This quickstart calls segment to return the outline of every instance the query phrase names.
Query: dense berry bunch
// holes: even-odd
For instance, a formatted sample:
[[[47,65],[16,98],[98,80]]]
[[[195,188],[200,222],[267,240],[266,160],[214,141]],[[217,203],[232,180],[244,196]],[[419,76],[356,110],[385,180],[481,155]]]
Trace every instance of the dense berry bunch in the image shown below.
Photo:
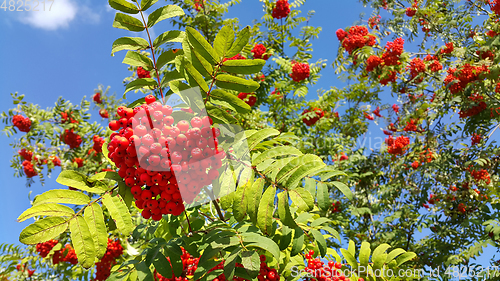
[[[308,64],[306,63],[302,63],[294,62],[292,68],[292,72],[290,75],[294,82],[300,82],[306,79],[310,76],[310,68]]]
[[[378,117],[383,117],[380,113],[380,108],[378,107],[372,112]]]
[[[251,107],[253,107],[255,104],[257,100],[255,94],[251,93],[239,93],[238,96],[238,98],[244,101]]]
[[[225,58],[224,57],[223,62],[230,60],[245,60],[246,58],[240,54],[238,54],[230,58]]]
[[[409,132],[416,132],[420,130],[417,127],[417,122],[419,121],[412,119],[407,123],[407,124],[404,129],[404,131]]]
[[[39,254],[40,256],[44,258],[47,257],[47,256],[52,249],[58,242],[57,240],[49,240],[49,241],[41,243],[38,243],[36,246],[36,250]]]
[[[272,17],[276,19],[286,18],[289,14],[290,13],[290,9],[289,5],[288,0],[278,0],[276,3],[276,4],[272,11]]]
[[[471,145],[473,146],[480,143],[482,139],[482,136],[480,134],[474,133],[473,134],[471,138]]]
[[[198,264],[199,258],[195,258],[190,254],[182,247],[181,248],[182,252],[181,259],[183,266],[183,271],[182,276],[176,277],[174,275],[172,271],[172,274],[173,278],[167,278],[158,273],[155,274],[155,281],[187,281],[191,280],[186,277],[187,276],[192,276],[196,270]],[[167,259],[170,264],[170,259],[168,256]]]
[[[116,259],[123,254],[123,248],[119,240],[114,241],[108,238],[107,247],[106,252],[99,262],[96,263],[96,274],[95,281],[102,281],[106,280],[109,276],[113,265],[116,264]]]
[[[209,117],[193,117],[190,121],[174,119],[172,106],[163,105],[155,100],[154,95],[146,96],[146,104],[133,108],[118,107],[117,114],[122,118],[117,121],[111,121],[109,125],[110,130],[119,131],[112,134],[108,145],[109,157],[119,169],[118,173],[129,187],[136,200],[135,204],[139,209],[143,209],[142,216],[147,219],[161,220],[162,215],[168,214],[179,215],[184,211],[183,200],[190,204],[203,187],[212,183],[219,175],[218,169],[222,167],[222,159],[226,157],[224,151],[218,148],[219,129],[211,127],[212,122]]]
[[[25,117],[21,115],[14,115],[12,119],[13,125],[18,128],[21,132],[28,132],[30,131],[32,122],[31,121],[28,117]]]
[[[101,104],[102,103],[101,94],[102,93],[98,92],[96,93],[95,93],[93,97],[93,101],[98,104]]]
[[[477,182],[483,181],[487,184],[491,183],[490,176],[487,170],[483,169],[480,170],[473,170],[471,171],[471,175],[475,180]]]
[[[403,155],[406,151],[410,142],[409,138],[404,136],[400,136],[395,139],[391,136],[389,136],[389,137],[385,139],[385,141],[388,147],[388,153],[395,155]]]
[[[35,170],[33,165],[30,161],[26,160],[24,160],[22,164],[25,175],[26,173],[27,178],[31,178],[38,175],[37,171]]]
[[[379,27],[378,24],[380,23],[381,17],[379,14],[378,16],[374,16],[369,18],[368,21],[368,23],[369,27],[373,29],[377,29],[378,31]]]
[[[78,168],[79,168],[83,167],[84,163],[84,159],[77,157],[73,159],[73,162],[77,164]]]
[[[373,115],[370,114],[366,112],[363,112],[364,116],[367,120],[374,120],[374,119]]]
[[[393,104],[392,107],[394,111],[396,114],[399,113],[399,106],[397,104]]]
[[[445,48],[441,49],[440,53],[443,54],[449,54],[454,51],[454,46],[453,42],[450,42],[445,44]]]
[[[339,201],[334,202],[336,203],[332,203],[332,211],[333,213],[337,213],[342,211],[341,206],[341,202]]]
[[[304,280],[330,281],[336,280],[348,280],[344,274],[341,270],[342,266],[339,262],[329,261],[326,266],[323,261],[319,258],[313,258],[314,252],[315,251],[311,250],[305,256],[307,261],[307,265],[304,272],[310,273],[310,277],[309,277]]]
[[[78,262],[75,250],[73,248],[70,244],[66,244],[65,247],[60,250],[54,252],[54,254],[52,257],[53,264],[55,265],[61,262],[65,262],[70,263],[74,265],[76,265]]]
[[[483,97],[479,95],[473,95],[469,97],[469,101],[470,100],[476,104],[467,109],[463,109],[459,111],[459,117],[461,118],[465,118],[477,115],[484,111],[487,108],[487,104],[483,101]]]
[[[93,139],[94,145],[93,143],[93,148],[97,153],[101,153],[102,151],[102,147],[105,142],[104,138],[97,136],[99,135],[94,135]]]
[[[54,166],[61,166],[61,159],[60,161],[59,157],[55,156],[49,156],[49,160],[51,160]]]
[[[376,37],[370,34],[369,33],[367,28],[363,26],[353,26],[346,32],[340,29],[336,32],[337,36],[343,47],[351,56],[354,50],[361,48],[365,46],[374,46],[376,43]]]
[[[366,71],[369,72],[373,71],[374,70],[379,67],[382,63],[382,59],[380,57],[373,55],[369,57],[366,62]]]
[[[426,66],[423,60],[419,58],[414,58],[410,63],[409,67],[410,71],[411,79],[413,79],[421,73],[424,73],[426,70]],[[424,77],[420,77],[419,79],[414,82],[417,83],[418,83],[422,82],[423,78]]]
[[[64,143],[69,145],[71,149],[73,149],[79,147],[81,147],[80,146],[82,142],[82,138],[78,134],[74,133],[73,129],[70,130],[66,129],[64,134],[60,136],[62,137],[61,138]]]
[[[416,13],[416,9],[409,7],[405,10],[407,11],[405,12],[408,17],[413,17]]]
[[[395,82],[397,78],[397,73],[398,72],[390,70],[392,71],[387,72],[380,76],[379,77],[381,85],[386,85],[390,82]]]
[[[307,114],[308,116],[302,119],[304,123],[308,126],[311,126],[315,124],[320,118],[324,117],[324,111],[319,108],[314,108],[310,109],[306,109],[302,114],[302,115],[306,115]],[[315,114],[315,116],[311,117],[310,116],[309,112],[314,112]]]
[[[29,151],[28,151],[24,148],[20,150],[19,149],[18,154],[25,160],[30,161],[32,160],[33,152]]]
[[[439,59],[435,56],[427,55],[424,59],[424,61],[429,62],[431,63],[428,65],[428,69],[433,72],[436,72],[442,70],[442,65],[439,61]]]
[[[194,3],[196,11],[201,11],[202,7],[203,9],[204,0],[203,1],[201,0],[194,0]]]
[[[431,163],[434,158],[434,154],[430,149],[426,149],[419,154],[420,160],[422,163],[424,162]]]
[[[397,65],[401,64],[399,60],[404,50],[404,39],[400,38],[396,38],[393,42],[387,42],[386,46],[385,47],[385,51],[382,55],[382,60],[386,66]]]
[[[414,161],[411,165],[411,166],[413,169],[417,169],[420,165],[419,161]]]
[[[489,72],[488,68],[489,67],[485,65],[481,66],[472,66],[467,63],[461,69],[451,68],[448,70],[448,74],[444,81],[445,86],[449,89],[452,94],[460,93],[468,84],[479,80],[480,76],[483,72]]]
[[[138,78],[151,78],[150,73],[151,72],[147,71],[141,67],[138,67],[137,70],[137,74]]]
[[[269,54],[265,54],[266,52],[266,47],[262,44],[256,44],[251,51],[253,54],[254,59],[262,59],[266,60],[269,58]]]

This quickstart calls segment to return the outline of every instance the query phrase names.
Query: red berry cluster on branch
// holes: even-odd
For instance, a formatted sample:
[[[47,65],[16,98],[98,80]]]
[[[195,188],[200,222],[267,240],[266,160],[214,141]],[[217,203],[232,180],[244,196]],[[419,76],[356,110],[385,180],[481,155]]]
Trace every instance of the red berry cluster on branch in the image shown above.
[[[138,78],[151,78],[150,73],[151,72],[147,71],[141,67],[138,67],[137,70],[137,74]]]
[[[98,104],[101,104],[102,103],[101,94],[102,93],[98,92],[96,93],[95,93],[93,97],[93,101]]]
[[[36,244],[36,250],[39,254],[41,257],[45,258],[56,244],[58,244],[58,241],[53,239],[46,242]]]
[[[393,42],[387,42],[386,44],[384,53],[382,55],[382,60],[385,66],[400,65],[401,63],[399,60],[404,50],[404,39],[400,38],[396,38]]]
[[[60,250],[54,252],[54,254],[52,257],[53,264],[55,265],[61,262],[66,262],[75,265],[79,262],[78,261],[75,250],[73,248],[70,244],[66,244],[65,247]]]
[[[456,94],[460,92],[466,88],[468,84],[479,80],[482,73],[489,73],[488,65],[477,66],[473,66],[467,63],[459,69],[453,68],[448,69],[448,74],[444,81],[445,86],[449,89],[452,94]]]
[[[276,19],[286,18],[290,13],[290,10],[288,0],[277,0],[276,4],[272,11],[272,17]]]
[[[310,274],[311,277],[306,277],[305,281],[306,280],[328,281],[339,280],[348,280],[344,274],[341,269],[342,265],[338,262],[330,261],[325,265],[323,261],[319,258],[313,258],[314,250],[310,250],[305,256],[307,261],[307,265],[304,271]]]
[[[80,147],[81,144],[83,140],[82,139],[78,134],[74,133],[74,130],[72,129],[68,130],[67,128],[62,136],[61,134],[61,138],[64,143],[69,145],[71,149],[77,148]]]
[[[104,138],[97,136],[99,135],[94,135],[93,139],[94,145],[93,143],[93,148],[97,153],[101,153],[102,151],[102,147],[105,142]]]
[[[302,63],[294,62],[292,61],[293,66],[292,67],[292,72],[289,76],[296,82],[300,82],[310,77],[310,68],[308,64],[306,63]]]
[[[491,180],[490,181],[490,176],[487,170],[483,169],[479,170],[473,170],[470,172],[472,177],[473,177],[476,182],[479,183],[480,181],[484,181],[486,184],[490,184]]]
[[[423,60],[419,58],[415,58],[411,61],[409,66],[411,79],[413,79],[419,75],[420,73],[424,73],[426,70],[426,66]],[[419,83],[423,81],[423,77],[421,77],[413,82],[418,83]]]
[[[73,112],[64,111],[66,112],[60,112],[61,116],[61,124],[64,124],[69,121],[71,123],[79,123],[79,121],[78,121],[72,117]]]
[[[25,175],[26,173],[27,178],[31,178],[38,175],[37,171],[35,170],[33,165],[30,161],[26,160],[24,160],[22,164]]]
[[[391,136],[389,136],[389,137],[385,139],[385,141],[388,147],[388,153],[395,155],[403,155],[406,151],[410,142],[409,138],[404,136],[400,136],[395,139]]]
[[[361,48],[365,46],[374,46],[376,43],[376,36],[369,34],[368,29],[363,26],[351,26],[346,33],[346,31],[342,29],[337,30],[336,33],[338,39],[341,43],[343,48],[351,55],[355,50]]]
[[[473,146],[480,143],[482,139],[482,135],[475,133],[474,132],[471,138],[471,145]]]
[[[338,213],[342,211],[341,206],[341,202],[339,201],[335,201],[337,202],[332,203],[332,212],[334,213]]]
[[[105,281],[110,275],[111,269],[114,264],[116,264],[116,259],[120,257],[123,253],[123,248],[119,240],[114,241],[108,238],[107,247],[106,252],[99,262],[96,263],[96,276],[94,281]]]
[[[99,110],[99,115],[103,118],[109,118],[109,115],[107,110],[103,108]]]
[[[262,59],[266,60],[269,58],[269,54],[265,54],[266,52],[266,47],[262,44],[256,44],[251,51],[253,54],[254,59]]]
[[[33,152],[29,151],[28,151],[24,148],[22,148],[22,149],[18,151],[18,154],[25,160],[30,161],[32,160]]]
[[[255,104],[257,100],[255,94],[251,93],[239,93],[238,96],[238,98],[244,101],[251,107],[253,107]]]
[[[310,109],[307,109],[301,114],[304,115],[310,112],[314,112],[315,114],[315,116],[311,117],[305,117],[302,119],[304,123],[308,126],[311,126],[315,124],[320,118],[324,117],[325,114],[324,113],[320,108],[314,108]],[[309,113],[308,115],[310,115]]]
[[[209,184],[219,176],[218,169],[222,167],[222,160],[225,156],[225,152],[218,147],[219,129],[211,127],[212,121],[208,116],[202,117],[193,117],[190,121],[174,119],[172,106],[163,105],[155,100],[154,95],[146,96],[146,104],[133,108],[118,107],[117,112],[121,119],[109,122],[109,129],[119,131],[112,134],[108,145],[109,157],[119,169],[118,173],[129,187],[136,200],[135,204],[139,209],[143,209],[142,216],[147,219],[161,220],[162,215],[168,214],[179,215],[184,211],[183,199],[186,203],[191,203],[203,187]]]
[[[13,125],[18,128],[21,132],[28,132],[30,131],[32,122],[31,122],[30,118],[22,116],[23,115],[14,115],[12,119]]]

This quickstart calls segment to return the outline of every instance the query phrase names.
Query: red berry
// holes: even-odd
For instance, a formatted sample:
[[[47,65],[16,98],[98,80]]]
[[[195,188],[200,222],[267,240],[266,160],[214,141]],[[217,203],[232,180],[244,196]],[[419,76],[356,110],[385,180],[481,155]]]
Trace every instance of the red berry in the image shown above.
[[[156,101],[156,99],[153,95],[149,95],[145,97],[145,100],[147,104],[150,104]]]

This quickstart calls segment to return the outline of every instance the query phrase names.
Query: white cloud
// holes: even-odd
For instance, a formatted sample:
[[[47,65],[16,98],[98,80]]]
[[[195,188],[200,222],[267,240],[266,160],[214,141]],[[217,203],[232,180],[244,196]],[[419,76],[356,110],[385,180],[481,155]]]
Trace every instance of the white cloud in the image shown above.
[[[73,0],[54,0],[49,12],[49,4],[46,5],[46,10],[24,12],[22,17],[20,18],[21,22],[28,24],[36,28],[39,28],[47,30],[55,30],[61,28],[67,28],[71,22],[75,19],[77,15],[87,23],[98,23],[100,20],[100,15],[94,12],[87,7],[82,5],[80,6],[76,4]],[[41,4],[39,7],[43,7]]]

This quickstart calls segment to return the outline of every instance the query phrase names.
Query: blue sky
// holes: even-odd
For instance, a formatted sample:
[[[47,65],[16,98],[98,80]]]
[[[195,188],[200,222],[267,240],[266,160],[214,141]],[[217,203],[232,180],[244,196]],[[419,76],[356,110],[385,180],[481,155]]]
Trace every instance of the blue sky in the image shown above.
[[[2,37],[0,48],[0,60],[3,65],[0,77],[0,111],[6,111],[13,106],[10,97],[10,93],[18,92],[25,95],[25,101],[41,105],[42,109],[53,105],[59,96],[63,96],[77,104],[83,96],[91,96],[98,84],[111,87],[110,91],[121,95],[123,91],[123,78],[130,75],[126,65],[121,63],[126,52],[118,52],[114,58],[110,56],[112,42],[119,37],[133,35],[127,31],[113,28],[114,11],[108,8],[107,1],[97,0],[55,0],[50,11],[15,12],[0,10],[0,33]],[[331,86],[341,87],[342,83],[338,80],[331,65],[336,55],[338,41],[335,35],[335,30],[351,25],[359,20],[359,14],[363,11],[370,13],[369,9],[363,8],[357,1],[325,0],[311,0],[301,9],[305,16],[307,10],[315,10],[316,14],[310,21],[311,26],[321,26],[323,30],[318,39],[314,41],[314,60],[327,59],[328,67],[322,73],[323,77],[313,89],[321,88],[327,89]],[[24,178],[14,178],[10,163],[13,154],[18,153],[8,147],[11,140],[2,134],[0,140],[0,174],[3,183],[1,189],[4,202],[0,206],[0,224],[3,228],[0,234],[0,243],[17,243],[19,233],[30,222],[16,223],[16,217],[29,207],[28,193],[39,194],[47,190],[61,187],[54,180],[57,175],[57,170],[52,179],[48,179],[43,187],[38,183],[26,189]],[[230,9],[229,17],[239,17],[242,25],[251,24],[253,19],[260,19],[263,14],[260,1],[254,0],[243,0],[243,3]],[[154,33],[158,35],[170,28],[166,20],[154,27]],[[312,89],[307,97],[316,98],[316,92]],[[156,7],[166,2],[160,0]],[[129,99],[134,100],[133,94],[129,94]]]

